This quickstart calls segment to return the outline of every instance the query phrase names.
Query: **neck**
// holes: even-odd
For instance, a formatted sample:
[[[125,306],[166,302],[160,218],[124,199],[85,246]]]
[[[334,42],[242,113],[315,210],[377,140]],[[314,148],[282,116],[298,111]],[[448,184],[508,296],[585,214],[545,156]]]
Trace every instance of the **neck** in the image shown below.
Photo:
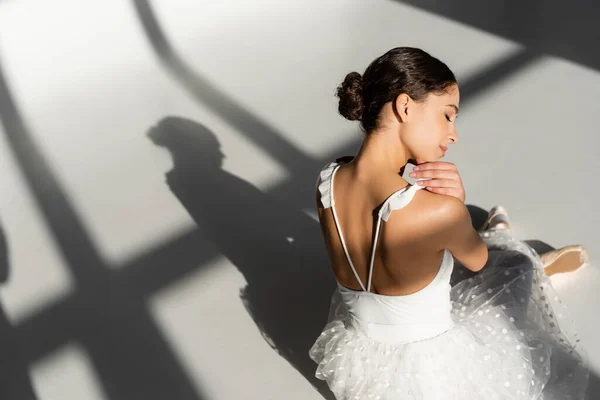
[[[399,173],[411,157],[408,151],[399,139],[397,134],[389,131],[378,130],[371,133],[365,138],[357,155],[354,161],[359,169],[368,170],[372,170],[378,172],[388,172]]]

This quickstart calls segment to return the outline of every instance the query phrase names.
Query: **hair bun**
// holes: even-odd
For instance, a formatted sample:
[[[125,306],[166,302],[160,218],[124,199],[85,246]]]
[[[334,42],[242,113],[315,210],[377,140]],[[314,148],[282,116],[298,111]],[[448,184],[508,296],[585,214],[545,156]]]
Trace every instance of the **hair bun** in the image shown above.
[[[363,92],[363,82],[361,74],[357,72],[352,72],[347,74],[342,84],[337,89],[336,95],[339,99],[339,105],[338,107],[339,113],[347,119],[352,121],[357,120],[361,120],[363,115],[364,107],[362,92]]]

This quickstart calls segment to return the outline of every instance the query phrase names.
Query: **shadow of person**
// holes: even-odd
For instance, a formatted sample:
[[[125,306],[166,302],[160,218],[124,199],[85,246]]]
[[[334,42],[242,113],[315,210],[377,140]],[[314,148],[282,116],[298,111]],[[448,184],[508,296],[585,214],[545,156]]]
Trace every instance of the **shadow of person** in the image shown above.
[[[4,399],[35,400],[36,398],[29,375],[27,365],[20,353],[17,339],[15,334],[15,330],[5,314],[4,309],[0,302],[0,398]],[[0,225],[0,284],[6,284],[10,275],[8,245],[1,223]]]
[[[177,117],[166,117],[148,131],[149,138],[158,146],[164,147],[171,153],[174,167],[165,175],[169,187],[194,220],[206,238],[216,244],[220,250],[242,273],[247,283],[240,296],[246,308],[266,341],[297,370],[326,398],[334,399],[326,384],[315,377],[316,364],[308,357],[308,352],[326,322],[330,300],[335,286],[335,280],[327,267],[328,261],[322,240],[319,225],[305,213],[293,209],[282,201],[261,191],[254,186],[222,169],[224,156],[217,137],[204,126],[191,120]]]

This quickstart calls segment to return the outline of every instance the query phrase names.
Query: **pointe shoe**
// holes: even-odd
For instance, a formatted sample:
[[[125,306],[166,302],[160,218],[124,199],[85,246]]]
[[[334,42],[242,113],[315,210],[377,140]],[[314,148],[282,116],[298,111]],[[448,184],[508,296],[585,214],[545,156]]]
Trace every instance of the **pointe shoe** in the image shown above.
[[[546,275],[550,276],[557,273],[562,273],[571,272],[576,270],[585,264],[589,262],[589,255],[587,249],[581,245],[573,245],[550,251],[540,255],[540,256]]]
[[[507,211],[504,207],[498,205],[493,207],[489,212],[486,220],[482,227],[478,230],[481,232],[491,229],[504,229],[510,231],[510,224]]]

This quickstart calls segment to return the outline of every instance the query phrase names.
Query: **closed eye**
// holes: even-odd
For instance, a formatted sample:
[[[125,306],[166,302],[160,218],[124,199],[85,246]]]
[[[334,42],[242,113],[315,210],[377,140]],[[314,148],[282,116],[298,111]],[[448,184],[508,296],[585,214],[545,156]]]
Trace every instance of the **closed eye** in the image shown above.
[[[450,122],[454,122],[455,119],[456,121],[457,115],[454,116],[454,120],[452,120],[450,116],[446,114],[445,115],[446,119]]]

